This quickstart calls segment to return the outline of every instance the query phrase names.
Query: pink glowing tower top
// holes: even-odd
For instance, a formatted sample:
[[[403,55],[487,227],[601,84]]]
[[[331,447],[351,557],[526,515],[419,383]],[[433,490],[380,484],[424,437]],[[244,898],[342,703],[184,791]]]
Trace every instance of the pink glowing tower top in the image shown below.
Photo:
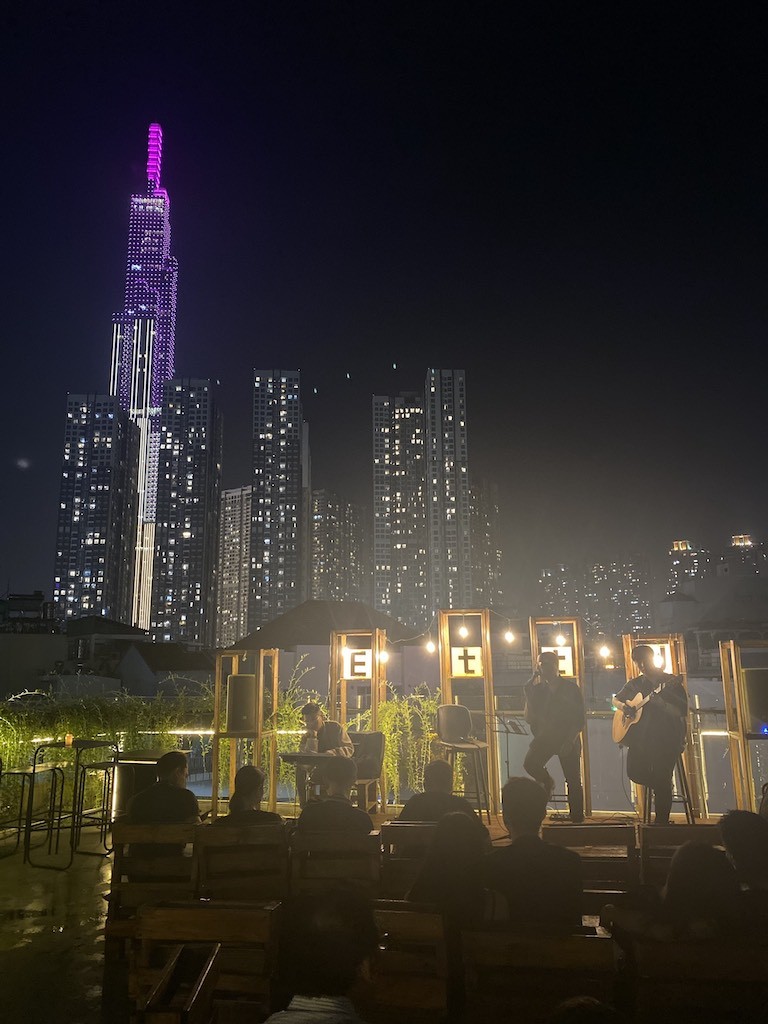
[[[153,123],[149,126],[148,145],[147,177],[152,190],[160,189],[162,153],[162,128],[158,123]]]

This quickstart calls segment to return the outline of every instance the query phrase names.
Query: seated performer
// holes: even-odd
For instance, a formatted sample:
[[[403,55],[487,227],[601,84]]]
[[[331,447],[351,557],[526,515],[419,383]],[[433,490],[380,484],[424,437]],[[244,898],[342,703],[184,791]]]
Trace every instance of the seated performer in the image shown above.
[[[215,825],[243,826],[258,825],[282,824],[282,819],[278,814],[262,810],[260,806],[262,800],[265,783],[265,773],[256,765],[244,765],[236,773],[234,790],[229,801],[229,814],[216,818]]]
[[[299,751],[310,753],[326,753],[345,758],[352,758],[354,751],[354,746],[344,727],[338,722],[326,719],[319,705],[310,701],[300,711],[305,724],[306,731],[300,742]],[[301,807],[305,806],[307,795],[307,784],[312,775],[302,765],[296,768],[296,785],[299,802]]]
[[[433,760],[424,769],[424,792],[415,794],[408,799],[399,816],[399,820],[415,822],[437,822],[447,813],[460,812],[479,821],[474,809],[468,800],[452,793],[453,783],[453,768],[446,760]]]
[[[580,734],[584,727],[585,713],[583,699],[578,684],[559,675],[559,660],[556,652],[543,652],[539,657],[536,671],[525,686],[525,719],[529,723],[533,737],[523,764],[526,772],[544,787],[548,800],[554,789],[554,781],[545,766],[553,756],[558,755],[567,785],[570,821],[577,823],[583,822],[583,791],[580,772],[581,741]]]
[[[373,829],[373,822],[367,813],[353,805],[350,798],[352,788],[357,778],[356,766],[352,760],[346,757],[330,758],[327,764],[323,766],[322,775],[328,795],[323,798],[308,801],[297,821],[296,826],[299,831],[333,831],[367,834]]]
[[[641,671],[640,675],[629,680],[615,696],[616,703],[622,705],[640,694],[644,697],[654,694],[644,707],[638,721],[630,727],[622,743],[628,747],[627,774],[634,783],[651,788],[655,802],[655,824],[665,824],[669,822],[672,800],[672,778],[676,762],[685,745],[688,703],[682,677],[666,673],[654,663],[655,654],[651,646],[642,644],[632,648],[632,659]],[[624,706],[624,710],[628,717],[633,717],[633,708]],[[652,692],[661,686],[659,693]]]

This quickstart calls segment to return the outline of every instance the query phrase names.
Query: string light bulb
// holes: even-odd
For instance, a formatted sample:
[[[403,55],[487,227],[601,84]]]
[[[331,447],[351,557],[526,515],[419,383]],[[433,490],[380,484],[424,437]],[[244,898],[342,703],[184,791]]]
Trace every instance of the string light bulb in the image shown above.
[[[427,641],[425,645],[427,652],[431,654],[435,653],[436,649],[436,646],[434,642],[430,637]]]
[[[508,628],[504,634],[504,639],[509,643],[513,643],[515,639],[515,635],[512,630]]]
[[[469,633],[468,629],[465,622],[464,616],[462,616],[462,625],[459,627],[458,632],[459,636],[463,639],[466,639]]]
[[[555,641],[557,646],[562,647],[566,645],[566,637],[561,633],[555,637]]]
[[[602,645],[598,652],[601,658],[606,659],[610,656],[611,652],[609,647],[606,645]]]

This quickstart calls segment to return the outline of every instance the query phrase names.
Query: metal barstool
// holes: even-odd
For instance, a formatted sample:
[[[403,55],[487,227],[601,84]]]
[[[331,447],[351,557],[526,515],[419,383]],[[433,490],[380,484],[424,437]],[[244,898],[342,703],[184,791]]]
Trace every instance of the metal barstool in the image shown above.
[[[475,785],[475,800],[481,815],[484,810],[491,824],[490,803],[484,763],[485,755],[488,745],[485,741],[475,739],[472,735],[473,730],[471,712],[466,706],[455,704],[442,704],[437,709],[437,726],[438,740],[447,751],[449,763],[454,766],[457,752],[467,755],[472,765]]]
[[[677,758],[674,771],[677,777],[677,786],[681,796],[673,796],[673,802],[683,803],[687,824],[695,823],[689,783],[683,760],[682,753]],[[651,788],[643,785],[642,808],[642,819],[644,824],[651,824]]]

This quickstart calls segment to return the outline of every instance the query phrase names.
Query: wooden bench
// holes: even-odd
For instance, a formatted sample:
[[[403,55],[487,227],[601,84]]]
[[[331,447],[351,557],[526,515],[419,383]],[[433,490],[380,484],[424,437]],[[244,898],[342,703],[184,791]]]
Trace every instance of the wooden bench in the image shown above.
[[[194,833],[194,851],[196,892],[199,898],[241,900],[281,900],[287,895],[289,883],[289,856],[287,836],[283,824],[273,824],[241,827],[226,825],[218,826],[198,825]]]
[[[488,927],[481,929],[462,929],[460,937],[466,996],[465,1020],[470,1024],[496,1024],[503,1019],[517,1019],[532,1023],[548,1021],[556,1005],[564,999],[579,995],[589,995],[607,1002],[613,1001],[616,984],[616,948],[608,935],[590,934],[565,935],[547,929]]]
[[[138,1005],[168,972],[168,963],[180,948],[198,948],[215,943],[221,946],[207,983],[220,1019],[262,1019],[270,1012],[277,952],[280,903],[275,901],[260,904],[230,901],[210,902],[191,901],[162,903],[139,910],[129,961],[129,993]]]
[[[629,945],[625,980],[628,1009],[636,1021],[658,1022],[672,1019],[678,1022],[717,1022],[721,1024],[764,1020],[766,1016],[765,996],[768,973],[768,946],[735,939],[726,940],[657,942],[634,938]]]
[[[631,824],[559,825],[545,824],[542,828],[542,838],[548,843],[565,847],[578,853],[581,859],[584,894],[582,913],[589,915],[597,915],[605,904],[613,902],[625,892],[637,885],[639,881],[639,858],[636,844],[635,825]]]
[[[432,908],[421,908],[403,901],[377,900],[373,904],[374,915],[381,937],[381,948],[373,966],[372,980],[356,1009],[369,1024],[388,1024],[394,1019],[410,1024],[444,1021],[448,1008],[448,961],[445,928],[442,914]]]
[[[155,984],[136,1004],[136,1013],[133,1018],[134,1024],[210,1024],[213,1013],[213,990],[215,986],[218,958],[221,948],[219,944],[211,944],[199,947],[176,946],[172,951],[167,962]]]
[[[364,835],[339,832],[310,832],[297,829],[290,839],[291,893],[328,888],[333,885],[350,885],[374,898],[378,895],[380,880],[380,836],[377,830]]]
[[[141,906],[171,899],[189,899],[193,894],[193,858],[186,848],[193,842],[195,826],[191,824],[161,825],[137,825],[115,822],[112,829],[113,852],[114,856],[105,929],[107,953],[118,953],[122,948],[124,941],[133,935],[137,911]]]
[[[383,897],[402,900],[410,889],[415,880],[434,837],[436,822],[405,822],[396,820],[389,822],[385,822],[380,826],[382,861],[381,893]]]
[[[662,885],[666,879],[671,859],[677,849],[689,841],[693,841],[718,846],[722,846],[722,838],[718,824],[701,823],[692,825],[686,824],[662,825],[639,825],[640,880],[645,884]]]

